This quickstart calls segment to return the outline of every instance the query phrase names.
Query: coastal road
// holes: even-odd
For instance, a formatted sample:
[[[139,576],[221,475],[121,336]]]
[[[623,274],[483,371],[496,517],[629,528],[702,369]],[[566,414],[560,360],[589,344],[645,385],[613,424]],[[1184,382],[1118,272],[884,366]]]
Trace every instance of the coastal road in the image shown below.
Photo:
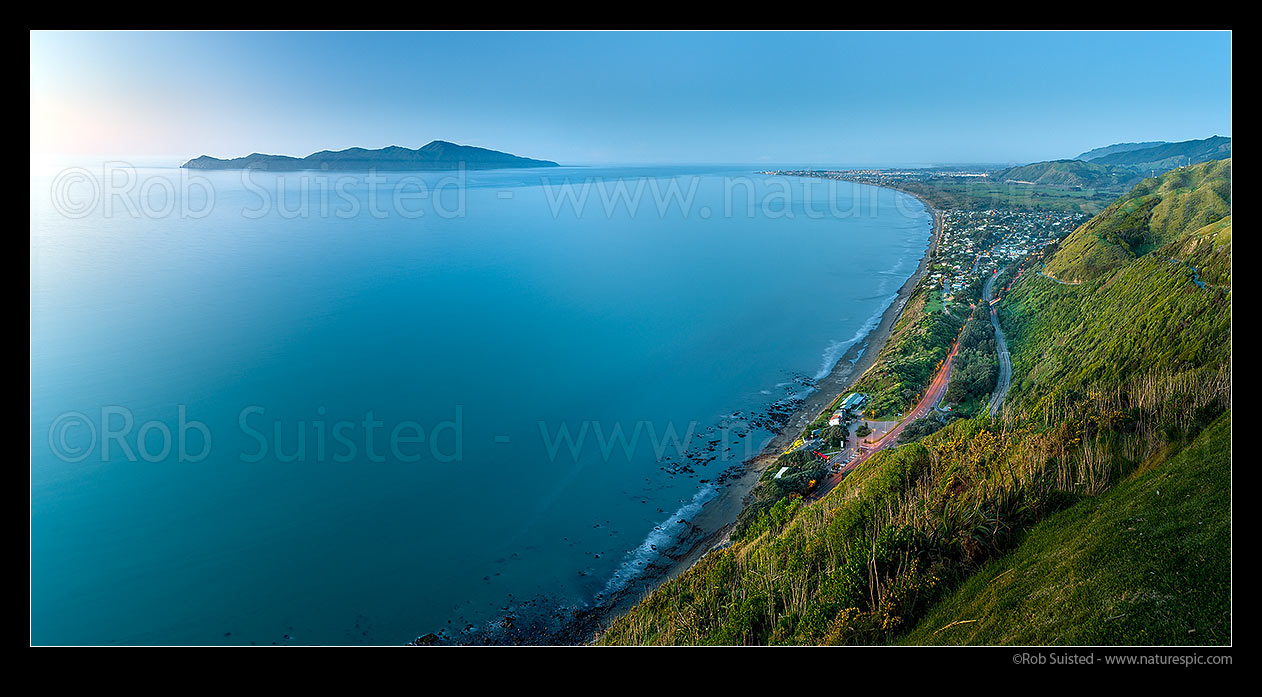
[[[992,289],[996,274],[992,274],[987,280],[984,286],[984,301],[989,309],[991,321],[994,331],[1000,371],[996,387],[987,408],[989,415],[993,416],[997,414],[1001,408],[1011,383],[1012,370],[1010,354],[1004,335],[997,320],[997,312],[995,307],[989,305],[992,298]]]
[[[928,387],[924,395],[911,412],[877,442],[868,446],[869,450],[842,467],[839,471],[830,475],[809,498],[813,500],[820,498],[840,482],[844,476],[871,457],[874,453],[897,444],[898,437],[907,425],[925,416],[937,407],[942,399],[949,384],[954,360],[958,352],[959,344],[957,339],[939,371]]]

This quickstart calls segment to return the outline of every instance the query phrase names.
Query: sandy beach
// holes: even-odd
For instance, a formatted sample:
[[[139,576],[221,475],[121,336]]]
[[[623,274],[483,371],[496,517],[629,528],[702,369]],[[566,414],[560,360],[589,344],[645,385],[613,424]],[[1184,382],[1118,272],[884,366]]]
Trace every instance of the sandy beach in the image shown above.
[[[909,192],[901,192],[919,199],[933,217],[932,236],[916,269],[900,288],[896,298],[884,312],[877,326],[847,350],[830,372],[800,404],[783,427],[754,458],[747,462],[742,473],[729,479],[724,490],[705,505],[689,522],[689,530],[665,555],[670,564],[650,565],[641,575],[603,605],[585,616],[572,637],[582,642],[588,641],[616,617],[626,612],[660,584],[681,574],[712,549],[726,542],[742,509],[765,468],[795,440],[805,426],[855,383],[874,363],[914,290],[926,273],[932,253],[940,241],[943,216],[924,199]]]

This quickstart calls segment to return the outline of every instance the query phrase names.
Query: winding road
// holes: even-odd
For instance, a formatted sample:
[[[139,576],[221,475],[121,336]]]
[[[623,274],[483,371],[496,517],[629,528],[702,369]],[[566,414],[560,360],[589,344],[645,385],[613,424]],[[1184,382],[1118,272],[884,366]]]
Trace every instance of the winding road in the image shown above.
[[[1003,333],[997,320],[996,307],[988,305],[992,298],[993,284],[997,274],[992,274],[984,285],[984,301],[989,308],[991,322],[994,329],[1000,372],[995,390],[987,408],[989,415],[995,416],[1000,410],[1011,384],[1012,369],[1010,353]]]

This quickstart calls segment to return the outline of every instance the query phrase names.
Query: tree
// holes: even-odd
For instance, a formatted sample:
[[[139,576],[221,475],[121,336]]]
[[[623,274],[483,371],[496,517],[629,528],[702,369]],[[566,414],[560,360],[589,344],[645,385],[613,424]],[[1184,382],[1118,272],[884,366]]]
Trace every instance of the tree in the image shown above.
[[[827,446],[833,447],[840,446],[844,443],[846,436],[846,428],[839,426],[829,426],[821,431],[820,437]]]

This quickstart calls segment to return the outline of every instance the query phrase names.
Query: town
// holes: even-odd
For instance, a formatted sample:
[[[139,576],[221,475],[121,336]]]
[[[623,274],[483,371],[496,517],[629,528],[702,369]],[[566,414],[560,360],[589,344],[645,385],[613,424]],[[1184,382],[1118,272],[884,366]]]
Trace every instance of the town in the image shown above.
[[[950,312],[952,303],[971,304],[980,298],[981,279],[1012,262],[1035,254],[1066,236],[1091,217],[1082,211],[1030,210],[999,207],[977,208],[971,207],[939,206],[942,228],[938,242],[933,250],[926,282],[940,286],[945,311]],[[919,196],[918,190],[911,184],[943,179],[965,181],[988,178],[993,168],[958,168],[817,170],[777,170],[761,172],[768,175],[813,177],[880,186],[901,190]]]
[[[970,302],[978,299],[975,293],[966,293],[982,278],[1014,261],[1032,255],[1063,238],[1088,219],[1087,215],[1080,213],[995,210],[947,210],[942,213],[943,230],[933,254],[927,282],[941,286],[945,308],[958,301]]]

